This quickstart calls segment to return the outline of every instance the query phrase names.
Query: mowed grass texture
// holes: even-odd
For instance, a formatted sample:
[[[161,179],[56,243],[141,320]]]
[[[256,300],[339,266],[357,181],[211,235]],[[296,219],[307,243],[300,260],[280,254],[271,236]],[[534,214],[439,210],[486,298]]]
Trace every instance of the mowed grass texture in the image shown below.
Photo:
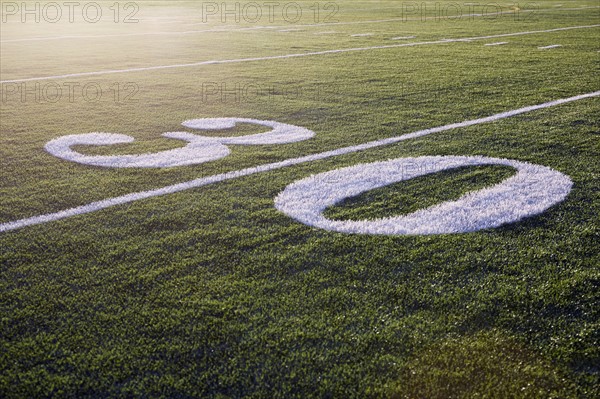
[[[599,396],[599,324],[600,100],[596,97],[476,126],[450,130],[388,146],[268,172],[0,234],[0,397],[336,397],[455,398],[467,397],[590,398]],[[58,211],[108,198],[461,121],[599,90],[600,30],[600,11],[595,1],[545,1],[522,7],[517,17],[511,3],[500,4],[503,15],[469,16],[436,19],[436,3],[428,3],[427,20],[395,1],[339,2],[335,21],[315,20],[311,2],[300,2],[304,17],[292,24],[279,14],[272,22],[224,21],[216,14],[203,22],[201,2],[140,2],[137,24],[114,23],[108,9],[114,2],[102,2],[106,15],[102,22],[19,23],[13,16],[1,24],[1,81],[100,71],[424,42],[588,26],[584,28],[483,39],[290,58],[84,76],[2,84],[0,123],[0,223]],[[476,155],[512,159],[548,166],[568,175],[575,184],[566,200],[541,214],[500,228],[465,234],[422,236],[347,235],[308,227],[275,210],[274,199],[288,184],[311,175],[361,163],[427,155]],[[95,132],[125,133],[136,138],[135,143],[103,147],[76,147],[79,152],[104,155],[154,152],[183,145],[159,134],[183,130],[183,120],[207,117],[239,117],[274,120],[315,130],[314,139],[288,145],[232,146],[228,158],[200,165],[163,169],[108,169],[62,161],[43,151],[46,142],[62,135]],[[367,219],[406,214],[500,182],[515,173],[510,167],[482,166],[437,173],[368,192],[325,210],[332,219]],[[244,124],[211,134],[222,136],[259,133],[261,128]],[[100,87],[103,95],[93,102],[76,88],[71,99],[66,87]],[[13,91],[23,83],[29,91],[25,98]],[[55,84],[62,87],[62,97],[54,101]]]

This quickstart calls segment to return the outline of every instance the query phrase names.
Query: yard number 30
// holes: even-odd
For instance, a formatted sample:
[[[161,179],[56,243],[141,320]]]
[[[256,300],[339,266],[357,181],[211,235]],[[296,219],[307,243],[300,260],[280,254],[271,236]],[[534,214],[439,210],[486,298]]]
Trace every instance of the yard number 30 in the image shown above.
[[[362,234],[399,235],[421,235],[472,232],[511,223],[540,213],[565,199],[572,187],[572,182],[567,176],[547,167],[513,160],[474,156],[424,156],[413,158],[402,158],[341,168],[311,176],[288,185],[275,199],[276,208],[296,220],[308,225],[336,232]],[[272,128],[270,132],[237,137],[207,137],[185,132],[163,133],[164,137],[186,141],[186,147],[150,154],[103,156],[84,155],[71,149],[73,145],[107,145],[133,142],[133,138],[123,134],[97,133],[64,136],[48,142],[45,147],[48,152],[63,159],[84,164],[106,167],[169,167],[198,164],[223,158],[231,152],[226,145],[259,145],[293,143],[311,138],[315,134],[308,129],[283,123],[243,118],[209,118],[185,121],[182,126],[198,130],[212,130],[232,128],[238,123],[251,123]],[[407,215],[370,220],[355,220],[339,221],[326,218],[323,211],[349,197],[356,196],[364,192],[420,176],[459,167],[478,165],[503,165],[515,168],[517,173],[497,185],[466,194],[454,201],[448,201]]]

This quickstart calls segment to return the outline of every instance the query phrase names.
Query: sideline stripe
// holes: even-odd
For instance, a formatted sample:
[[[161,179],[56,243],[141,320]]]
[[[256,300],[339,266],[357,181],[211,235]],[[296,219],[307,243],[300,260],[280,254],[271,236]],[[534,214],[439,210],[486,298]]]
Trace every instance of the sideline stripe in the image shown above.
[[[387,145],[410,139],[458,128],[466,127],[498,120],[541,109],[555,106],[583,99],[600,96],[600,91],[584,94],[517,109],[496,114],[487,117],[421,130],[407,134],[374,141],[315,154],[257,166],[201,178],[152,190],[134,193],[99,201],[54,213],[42,215],[0,224],[0,232],[5,232],[29,226],[46,223],[78,215],[90,213],[111,207],[149,198],[175,193],[241,177],[282,168],[350,153],[358,152],[373,148]]]
[[[49,76],[17,79],[0,81],[0,84],[11,83],[17,83],[33,81],[40,81],[67,78],[136,72],[180,68],[186,68],[207,65],[250,62],[313,56],[341,53],[405,47],[410,47],[424,45],[446,44],[456,42],[469,42],[467,41],[505,37],[573,30],[576,29],[587,29],[600,27],[600,23],[595,25],[576,26],[534,31],[519,32],[466,38],[448,39],[424,42],[415,42],[392,45],[383,45],[377,46],[327,50],[314,52],[258,57],[234,59],[218,60],[213,60],[191,63],[132,68],[126,69],[109,70],[77,73]]]

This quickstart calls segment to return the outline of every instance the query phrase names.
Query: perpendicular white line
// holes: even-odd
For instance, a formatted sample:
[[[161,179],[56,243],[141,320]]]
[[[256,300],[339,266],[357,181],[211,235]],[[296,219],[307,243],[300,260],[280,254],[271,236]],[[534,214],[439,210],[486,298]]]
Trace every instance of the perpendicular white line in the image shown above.
[[[0,224],[0,232],[6,232],[26,227],[55,221],[75,216],[94,212],[104,209],[140,200],[179,192],[241,177],[274,170],[286,167],[324,159],[340,155],[363,151],[369,149],[396,143],[406,140],[458,128],[466,127],[494,121],[541,109],[589,98],[600,96],[600,91],[596,91],[571,97],[538,104],[496,114],[487,117],[449,124],[433,128],[421,130],[407,134],[369,142],[314,154],[285,160],[201,178],[152,190],[133,193],[99,201],[54,213],[37,216]]]
[[[485,36],[439,40],[423,42],[415,42],[391,45],[385,45],[353,48],[326,50],[313,52],[257,57],[220,60],[211,60],[192,63],[165,65],[99,71],[75,73],[59,75],[16,79],[0,81],[0,84],[13,83],[19,83],[33,81],[39,81],[68,78],[94,76],[135,72],[170,69],[196,67],[206,65],[236,63],[251,62],[293,58],[352,52],[408,47],[427,45],[446,44],[456,42],[464,42],[494,38],[526,35],[544,33],[564,31],[576,29],[586,29],[600,27],[600,23],[595,25],[575,26],[534,31],[529,31],[509,33]]]

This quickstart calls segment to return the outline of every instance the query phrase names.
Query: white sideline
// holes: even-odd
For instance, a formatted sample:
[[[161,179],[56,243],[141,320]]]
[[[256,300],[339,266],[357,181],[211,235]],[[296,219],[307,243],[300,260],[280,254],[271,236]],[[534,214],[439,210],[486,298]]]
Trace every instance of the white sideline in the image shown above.
[[[57,212],[0,224],[0,232],[5,232],[25,227],[59,220],[78,215],[90,213],[118,205],[129,203],[139,200],[179,192],[245,176],[278,169],[285,167],[361,151],[431,134],[464,127],[490,122],[541,109],[555,106],[583,99],[600,96],[600,91],[596,91],[571,97],[538,104],[496,114],[487,117],[421,130],[411,133],[338,149],[277,162],[201,178],[152,190],[139,192],[94,202],[89,204]]]
[[[68,78],[90,76],[146,71],[195,67],[206,65],[237,63],[260,61],[292,58],[313,56],[351,52],[408,47],[427,45],[446,44],[456,42],[464,42],[494,38],[526,35],[533,34],[563,31],[578,29],[587,29],[600,27],[600,23],[595,25],[575,26],[570,27],[556,28],[545,30],[517,32],[485,36],[451,39],[447,39],[424,42],[415,42],[391,45],[385,45],[366,47],[327,50],[312,52],[247,58],[218,60],[213,60],[182,64],[165,65],[124,69],[98,71],[39,77],[16,79],[0,81],[0,84],[11,83],[18,83],[32,81],[39,81]]]

